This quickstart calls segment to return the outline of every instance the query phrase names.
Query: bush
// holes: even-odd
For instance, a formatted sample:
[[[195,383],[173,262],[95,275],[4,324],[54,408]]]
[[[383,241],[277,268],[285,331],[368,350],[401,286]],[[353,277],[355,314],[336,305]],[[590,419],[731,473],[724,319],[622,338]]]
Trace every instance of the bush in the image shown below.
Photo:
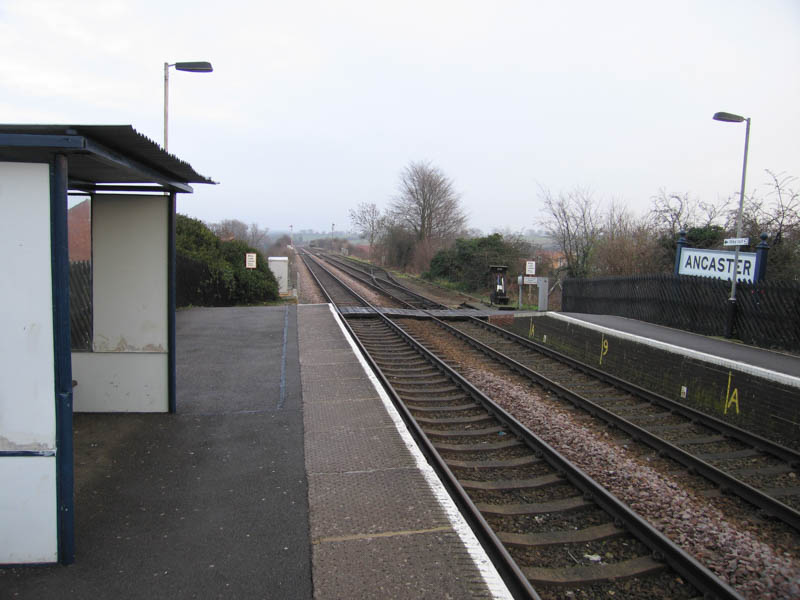
[[[222,242],[199,220],[178,214],[176,221],[176,305],[181,306],[193,305],[204,306],[226,306],[258,303],[278,299],[277,283],[263,256],[254,249],[239,241]],[[257,269],[245,269],[245,255],[249,252],[257,253]]]
[[[509,267],[509,281],[516,273],[517,265],[530,251],[529,245],[517,239],[506,240],[501,234],[497,234],[471,239],[458,239],[453,247],[438,252],[431,261],[429,271],[424,275],[431,279],[442,279],[455,283],[464,291],[476,291],[486,288],[489,278],[489,265],[505,265]]]

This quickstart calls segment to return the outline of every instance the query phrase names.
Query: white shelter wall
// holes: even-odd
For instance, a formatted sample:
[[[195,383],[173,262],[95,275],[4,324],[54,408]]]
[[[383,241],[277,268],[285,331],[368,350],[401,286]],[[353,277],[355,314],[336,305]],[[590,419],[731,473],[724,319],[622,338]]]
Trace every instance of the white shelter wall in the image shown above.
[[[48,164],[0,162],[0,205],[4,211],[0,223],[0,254],[3,258],[5,284],[3,290],[0,317],[0,374],[0,451],[45,451],[55,449],[55,397],[51,254],[50,181]],[[14,481],[1,477],[0,481]]]
[[[93,300],[94,309],[93,348],[94,352],[166,352],[168,343],[168,311],[167,302],[168,280],[168,219],[170,204],[167,196],[96,195],[93,202],[92,224]]]
[[[5,482],[0,489],[0,564],[43,563],[53,563],[58,561],[56,467],[56,456],[12,457],[0,459],[0,481]]]
[[[168,357],[166,353],[131,353],[117,352],[107,353],[73,352],[72,357],[72,373],[77,385],[73,390],[75,412],[168,412]]]

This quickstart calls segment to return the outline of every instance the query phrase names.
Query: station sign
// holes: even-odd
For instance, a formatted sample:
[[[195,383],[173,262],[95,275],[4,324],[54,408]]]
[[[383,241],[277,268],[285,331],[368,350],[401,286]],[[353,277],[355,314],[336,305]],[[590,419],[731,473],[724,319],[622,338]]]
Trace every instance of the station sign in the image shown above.
[[[714,278],[728,280],[732,278],[734,270],[735,252],[731,251],[698,249],[694,248],[683,248],[680,255],[679,274]],[[756,253],[748,253],[740,252],[739,256],[737,280],[752,283],[756,272]]]
[[[257,269],[257,253],[246,253],[245,258],[245,265],[247,269]]]
[[[535,261],[526,261],[526,264],[525,275],[529,275],[531,276],[536,274],[536,268],[535,270],[536,265]]]

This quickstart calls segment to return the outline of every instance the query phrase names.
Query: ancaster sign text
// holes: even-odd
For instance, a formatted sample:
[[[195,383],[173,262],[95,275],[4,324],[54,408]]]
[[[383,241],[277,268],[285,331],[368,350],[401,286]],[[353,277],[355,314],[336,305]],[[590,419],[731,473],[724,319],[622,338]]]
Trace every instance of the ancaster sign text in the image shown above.
[[[679,274],[684,275],[690,275],[716,278],[730,281],[734,269],[735,253],[730,251],[709,250],[692,248],[682,248],[680,257]],[[752,283],[756,270],[756,254],[739,252],[738,280]]]

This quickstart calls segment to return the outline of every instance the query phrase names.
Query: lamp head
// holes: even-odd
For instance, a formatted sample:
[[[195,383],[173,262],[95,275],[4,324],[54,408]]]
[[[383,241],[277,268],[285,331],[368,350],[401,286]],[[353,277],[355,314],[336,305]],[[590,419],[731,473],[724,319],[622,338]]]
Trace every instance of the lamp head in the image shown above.
[[[178,62],[170,66],[174,66],[176,70],[182,71],[206,73],[214,71],[210,62],[200,61],[202,62]]]
[[[718,112],[714,114],[713,119],[718,121],[727,122],[734,122],[738,123],[746,120],[744,117],[730,113],[724,112]]]

